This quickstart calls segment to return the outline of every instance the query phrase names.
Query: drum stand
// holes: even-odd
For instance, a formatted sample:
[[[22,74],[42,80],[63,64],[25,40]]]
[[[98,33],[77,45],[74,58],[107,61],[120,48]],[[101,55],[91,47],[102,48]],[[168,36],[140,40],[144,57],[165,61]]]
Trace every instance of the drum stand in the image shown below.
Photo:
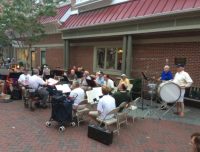
[[[155,93],[156,95],[156,90],[157,89],[153,90],[150,89],[149,93],[151,97],[150,100],[150,105],[148,111],[144,114],[144,118],[146,118],[148,116],[153,116],[151,115],[156,114],[159,118],[160,120],[159,114],[156,112],[155,111],[153,108],[153,98]]]
[[[168,109],[160,116],[159,115],[159,119],[162,119],[168,112],[172,111],[175,106],[176,106],[177,102],[175,102],[174,105],[170,106],[172,107],[167,106]],[[161,106],[166,105],[164,104],[168,104],[164,102]]]

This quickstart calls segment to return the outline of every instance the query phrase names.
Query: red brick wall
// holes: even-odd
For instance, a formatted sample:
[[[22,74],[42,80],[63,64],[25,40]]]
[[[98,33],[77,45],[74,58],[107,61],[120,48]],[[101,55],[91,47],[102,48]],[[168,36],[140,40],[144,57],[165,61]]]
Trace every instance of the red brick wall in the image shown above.
[[[60,43],[64,44],[64,40],[63,42],[61,34],[53,34],[49,35],[46,35],[42,38],[40,42],[36,44],[60,44]]]
[[[48,48],[46,51],[46,63],[50,66],[48,67],[54,68],[59,67],[63,68],[64,62],[64,48],[62,47],[60,48]]]
[[[200,76],[199,78],[200,72],[200,59],[199,61],[200,53],[200,43],[194,42],[190,42],[192,43],[179,43],[159,44],[137,44],[133,45],[133,54],[132,73],[133,77],[138,77],[142,71],[148,74],[146,75],[159,77],[163,67],[166,63],[166,59],[169,59],[169,64],[174,75],[176,71],[176,68],[174,64],[174,59],[175,57],[180,58],[185,58],[187,59],[186,64],[185,71],[187,71],[190,75],[194,81],[194,85],[196,86],[200,86]]]
[[[93,47],[91,46],[92,47],[86,46],[75,46],[70,48],[70,67],[72,67],[74,65],[79,66],[79,65],[83,66],[83,68],[90,71],[91,73],[93,70]]]

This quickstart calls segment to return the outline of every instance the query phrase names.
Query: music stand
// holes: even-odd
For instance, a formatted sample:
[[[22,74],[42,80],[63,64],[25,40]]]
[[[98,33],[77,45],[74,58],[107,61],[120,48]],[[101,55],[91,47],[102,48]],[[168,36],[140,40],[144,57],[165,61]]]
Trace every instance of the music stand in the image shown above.
[[[88,85],[88,86],[92,87],[92,88],[97,86],[94,80],[86,79],[86,81]]]
[[[18,79],[22,73],[20,73],[22,72],[18,73],[13,72],[9,74],[9,78]]]
[[[147,81],[150,79],[143,73],[145,72],[141,72],[141,81],[142,79],[141,88],[141,94],[142,106],[137,108],[144,110],[148,108],[146,107],[144,107],[144,86],[145,82],[144,84],[145,80]]]

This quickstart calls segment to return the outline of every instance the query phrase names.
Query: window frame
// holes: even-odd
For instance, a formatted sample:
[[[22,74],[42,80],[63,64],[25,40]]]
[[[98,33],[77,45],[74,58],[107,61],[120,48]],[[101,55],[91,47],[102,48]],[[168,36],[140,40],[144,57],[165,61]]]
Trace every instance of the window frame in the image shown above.
[[[117,70],[117,65],[118,53],[115,54],[115,69],[108,69],[106,68],[107,58],[107,51],[110,47],[111,50],[111,48],[122,49],[123,51],[123,47],[121,46],[116,45],[118,46],[107,46],[103,45],[105,46],[95,46],[94,48],[93,63],[93,70],[94,72],[103,71],[105,73],[113,75],[121,75],[122,73],[122,68],[121,66],[121,70]],[[104,64],[104,68],[97,68],[97,50],[100,48],[106,49],[105,50]],[[124,62],[123,56],[122,54],[122,67]]]
[[[46,49],[41,49],[40,52],[40,66],[44,65],[45,64],[46,64]],[[42,60],[42,55],[43,51],[45,54],[45,62],[43,65]]]

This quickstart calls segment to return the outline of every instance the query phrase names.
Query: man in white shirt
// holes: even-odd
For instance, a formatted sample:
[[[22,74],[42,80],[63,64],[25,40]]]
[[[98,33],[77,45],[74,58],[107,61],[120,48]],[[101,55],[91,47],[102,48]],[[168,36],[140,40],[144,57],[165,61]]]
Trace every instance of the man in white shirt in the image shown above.
[[[108,89],[109,87],[111,92],[114,88],[114,82],[110,79],[109,75],[106,75],[105,73],[104,78],[104,85],[108,87]]]
[[[29,85],[29,80],[31,76],[28,72],[27,68],[26,70],[25,68],[23,71],[23,74],[21,74],[18,80],[18,82],[21,86],[25,86]]]
[[[22,97],[25,97],[26,92],[25,87],[29,85],[29,82],[31,75],[29,74],[27,69],[23,69],[23,74],[21,74],[18,80],[19,86],[21,87],[22,93]]]
[[[80,89],[79,82],[78,81],[74,81],[72,85],[73,89],[70,93],[69,97],[72,99],[74,99],[73,109],[77,109],[78,105],[80,110],[81,109],[85,107],[85,105],[81,106],[79,106],[79,103],[83,101],[85,98],[85,93],[83,89],[81,87]]]
[[[37,92],[39,95],[42,101],[40,102],[42,102],[41,105],[42,108],[46,108],[47,106],[46,102],[47,103],[49,93],[43,86],[47,85],[47,84],[39,75],[39,71],[36,69],[34,69],[33,72],[33,76],[30,77],[29,85],[29,89],[30,88]]]
[[[177,67],[177,73],[175,75],[173,82],[180,86],[181,90],[181,95],[177,102],[177,110],[176,114],[180,115],[182,118],[184,115],[184,100],[185,88],[190,87],[192,85],[193,81],[187,72],[184,71],[184,65],[180,64],[178,64]]]
[[[105,86],[102,86],[102,89],[103,97],[101,98],[100,99],[97,106],[97,111],[90,111],[89,114],[94,120],[95,117],[95,121],[98,116],[99,118],[99,119],[103,120],[110,119],[114,116],[112,115],[108,115],[107,117],[107,114],[111,111],[116,108],[115,101],[115,99],[111,96],[109,94],[109,88]]]

